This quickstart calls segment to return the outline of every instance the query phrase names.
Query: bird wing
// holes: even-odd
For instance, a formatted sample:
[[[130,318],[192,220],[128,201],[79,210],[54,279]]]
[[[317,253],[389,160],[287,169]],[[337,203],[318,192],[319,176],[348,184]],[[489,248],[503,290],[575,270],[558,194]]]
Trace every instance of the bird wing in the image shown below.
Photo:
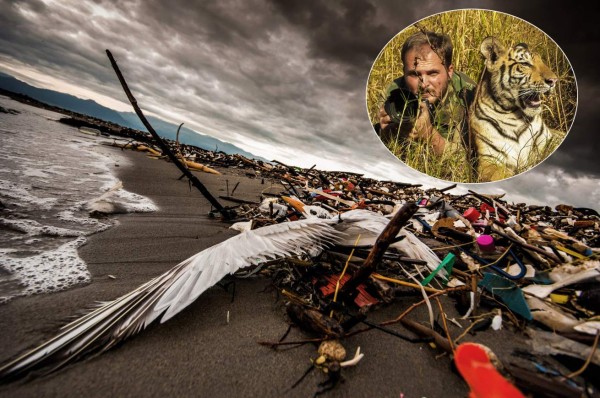
[[[316,218],[287,223],[276,224],[245,232],[200,252],[177,265],[170,270],[116,300],[104,304],[87,314],[62,328],[59,334],[45,343],[0,366],[0,382],[6,382],[36,371],[40,373],[47,374],[88,355],[99,354],[140,331],[159,318],[161,322],[165,322],[188,306],[205,291],[227,275],[247,266],[270,259],[319,251],[328,245],[342,242],[344,237],[354,240],[357,233],[378,236],[389,222],[385,217],[369,211],[355,210],[343,214],[341,218],[323,219]],[[410,234],[411,247],[426,246]],[[431,254],[437,259],[434,253],[425,253],[418,249],[413,256],[419,258]],[[435,261],[431,257],[427,263]]]
[[[344,233],[346,238],[338,243],[345,246],[351,246],[355,244],[356,237],[360,234],[360,238],[359,245],[373,245],[378,237],[390,221],[384,216],[371,211],[358,209],[349,211],[333,218],[339,222],[333,227],[337,230]]]
[[[427,267],[432,271],[437,268],[441,261],[435,252],[428,246],[408,230],[402,229],[398,235],[406,237],[400,241],[390,245],[400,250],[410,257],[426,261],[427,263]],[[438,274],[441,276],[445,277],[447,273],[443,268]]]
[[[353,245],[357,235],[360,233],[361,237],[359,244],[365,244],[372,245],[382,232],[389,222],[389,218],[374,212],[363,210],[353,210],[341,215],[341,219],[346,221],[335,226],[336,229],[346,234],[347,238],[339,243],[346,245]],[[428,267],[431,271],[435,270],[440,263],[439,257],[424,243],[409,231],[403,228],[397,235],[405,237],[401,241],[393,243],[390,246],[400,250],[408,256],[414,258],[426,261]],[[441,277],[446,275],[445,269],[439,272]]]
[[[158,315],[166,310],[160,321],[165,322],[190,304],[204,291],[215,284],[225,276],[251,264],[276,258],[306,253],[315,248],[319,250],[327,243],[332,243],[340,236],[330,225],[331,223],[320,220],[304,220],[295,222],[276,224],[243,233],[203,251],[188,259],[183,272],[179,272],[175,279],[161,296],[154,309],[154,313]]]
[[[202,251],[180,263],[170,270],[116,300],[106,303],[71,323],[61,328],[60,333],[45,343],[0,366],[0,381],[5,382],[36,372],[47,374],[88,355],[102,353],[127,338],[141,331],[162,315],[161,322],[165,322],[189,305],[201,294],[228,274],[261,261],[319,250],[339,239],[341,234],[332,228],[333,220],[308,219],[287,223],[276,224],[243,233]]]

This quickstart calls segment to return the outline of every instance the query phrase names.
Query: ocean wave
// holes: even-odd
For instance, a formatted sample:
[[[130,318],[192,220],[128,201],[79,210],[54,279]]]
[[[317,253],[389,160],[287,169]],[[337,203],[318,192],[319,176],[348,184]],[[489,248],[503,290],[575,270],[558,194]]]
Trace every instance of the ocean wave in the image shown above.
[[[54,121],[61,115],[22,104],[0,96],[0,105],[22,111],[18,115],[0,119],[0,143],[4,151],[0,163],[0,271],[0,302],[19,295],[44,293],[65,289],[80,283],[89,283],[89,273],[85,264],[77,254],[77,250],[85,241],[86,237],[105,230],[116,224],[113,214],[157,211],[157,206],[147,198],[124,190],[115,174],[116,167],[131,164],[123,154],[107,150],[100,143],[106,140],[101,137],[81,138],[77,129]]]

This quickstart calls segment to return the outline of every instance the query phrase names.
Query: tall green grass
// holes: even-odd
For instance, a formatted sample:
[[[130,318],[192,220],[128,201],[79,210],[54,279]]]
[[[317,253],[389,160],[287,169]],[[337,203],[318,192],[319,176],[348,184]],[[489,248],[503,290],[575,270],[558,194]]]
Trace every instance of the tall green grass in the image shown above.
[[[448,34],[452,40],[454,48],[453,59],[454,69],[465,73],[475,81],[479,81],[483,68],[483,57],[479,50],[482,40],[489,36],[495,36],[507,47],[523,42],[528,44],[530,50],[541,56],[543,61],[560,77],[554,92],[545,102],[543,118],[548,126],[557,132],[550,146],[527,162],[522,171],[534,166],[551,154],[561,142],[570,127],[576,112],[577,89],[574,74],[568,61],[561,49],[543,32],[532,25],[518,18],[498,12],[483,10],[457,10],[435,15],[422,20],[399,33],[385,47],[374,62],[368,81],[367,92],[367,107],[372,124],[377,123],[379,109],[385,100],[386,89],[393,81],[404,73],[400,54],[401,47],[407,37],[420,30],[429,30]],[[440,157],[434,155],[426,143],[394,141],[387,144],[389,149],[399,158],[409,166],[432,176],[446,180],[458,182],[475,182],[466,163],[466,152],[461,148]]]

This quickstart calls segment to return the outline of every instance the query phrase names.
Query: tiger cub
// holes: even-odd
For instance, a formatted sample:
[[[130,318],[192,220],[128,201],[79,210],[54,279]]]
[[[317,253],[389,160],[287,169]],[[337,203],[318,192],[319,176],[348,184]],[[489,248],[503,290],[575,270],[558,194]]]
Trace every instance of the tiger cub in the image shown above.
[[[494,181],[510,177],[532,166],[531,162],[540,160],[553,133],[542,120],[542,105],[543,95],[551,92],[558,79],[556,74],[546,66],[537,54],[530,52],[526,44],[520,43],[506,50],[496,37],[488,37],[482,42],[480,50],[485,59],[485,69],[481,80],[478,85],[469,118],[473,153],[479,182]]]

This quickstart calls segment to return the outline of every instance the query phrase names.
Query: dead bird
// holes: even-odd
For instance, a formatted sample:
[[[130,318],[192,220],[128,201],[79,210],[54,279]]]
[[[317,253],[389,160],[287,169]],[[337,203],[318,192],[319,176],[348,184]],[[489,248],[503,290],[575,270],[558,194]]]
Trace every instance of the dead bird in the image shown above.
[[[245,232],[204,250],[180,263],[170,270],[117,299],[103,304],[91,312],[63,327],[54,338],[0,366],[0,382],[8,382],[35,372],[39,374],[48,374],[82,358],[100,354],[141,331],[157,319],[162,323],[170,319],[193,302],[205,291],[217,283],[226,275],[248,266],[272,259],[304,254],[317,255],[326,247],[347,240],[354,241],[358,234],[371,235],[381,233],[389,221],[383,216],[366,210],[353,210],[338,217],[327,219],[314,218],[271,225]],[[416,236],[411,245],[418,247]],[[420,246],[418,252],[428,252]]]

